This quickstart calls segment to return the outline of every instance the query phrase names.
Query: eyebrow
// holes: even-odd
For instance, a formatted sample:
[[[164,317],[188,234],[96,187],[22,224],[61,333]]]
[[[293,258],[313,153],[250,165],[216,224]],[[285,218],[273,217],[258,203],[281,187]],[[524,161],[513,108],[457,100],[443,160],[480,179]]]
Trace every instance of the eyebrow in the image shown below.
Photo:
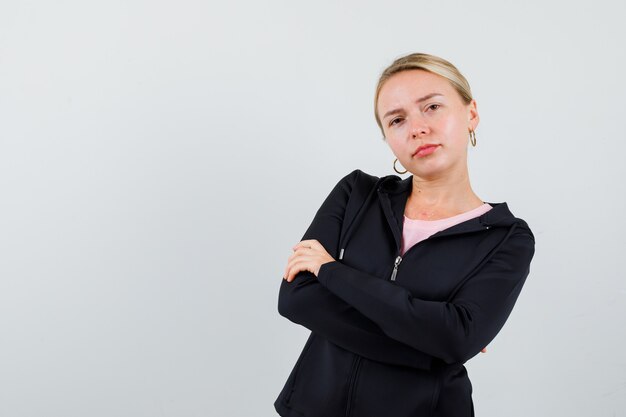
[[[443,94],[439,93],[430,93],[416,100],[416,103],[420,103],[429,99],[435,96],[443,96]],[[400,113],[404,110],[400,108],[396,109],[394,109],[389,111],[384,114],[383,119],[391,115],[398,114],[396,113]]]

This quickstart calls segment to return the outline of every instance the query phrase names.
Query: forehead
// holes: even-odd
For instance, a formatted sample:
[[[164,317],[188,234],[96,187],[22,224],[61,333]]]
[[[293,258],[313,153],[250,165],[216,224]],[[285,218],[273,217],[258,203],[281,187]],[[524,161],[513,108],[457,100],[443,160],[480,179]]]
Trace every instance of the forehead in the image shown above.
[[[448,80],[436,74],[423,70],[407,70],[395,74],[388,79],[383,85],[379,93],[378,102],[378,107],[382,110],[388,107],[395,106],[408,102],[412,102],[417,99],[431,93],[440,93],[445,97],[451,99],[458,95]]]

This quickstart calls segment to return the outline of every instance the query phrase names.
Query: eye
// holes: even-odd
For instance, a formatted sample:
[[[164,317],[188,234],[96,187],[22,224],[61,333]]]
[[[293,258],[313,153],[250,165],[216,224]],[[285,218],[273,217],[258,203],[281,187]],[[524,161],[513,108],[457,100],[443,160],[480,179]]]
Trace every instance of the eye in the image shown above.
[[[399,117],[394,119],[393,119],[389,122],[389,126],[391,126],[397,124],[396,122],[399,122],[403,119]]]
[[[431,109],[436,110],[442,106],[438,104],[430,104],[432,105],[428,106],[428,109]]]

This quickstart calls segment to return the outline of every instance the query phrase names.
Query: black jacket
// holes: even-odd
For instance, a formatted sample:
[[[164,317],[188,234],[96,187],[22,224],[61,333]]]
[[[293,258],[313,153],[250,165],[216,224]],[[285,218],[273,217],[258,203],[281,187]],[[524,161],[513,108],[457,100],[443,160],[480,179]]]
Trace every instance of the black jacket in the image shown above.
[[[412,187],[412,176],[402,179],[395,175],[378,178],[357,169],[341,179],[326,198],[302,239],[317,239],[335,260],[321,266],[317,277],[306,271],[300,272],[291,283],[282,279],[278,301],[279,314],[312,331],[296,363],[274,405],[280,415],[286,417],[420,417],[424,416],[455,417],[473,416],[472,387],[463,364],[491,342],[507,320],[526,279],[534,252],[534,236],[526,222],[510,213],[506,203],[489,203],[493,208],[482,215],[447,228],[414,245],[400,258],[400,253],[404,208]]]

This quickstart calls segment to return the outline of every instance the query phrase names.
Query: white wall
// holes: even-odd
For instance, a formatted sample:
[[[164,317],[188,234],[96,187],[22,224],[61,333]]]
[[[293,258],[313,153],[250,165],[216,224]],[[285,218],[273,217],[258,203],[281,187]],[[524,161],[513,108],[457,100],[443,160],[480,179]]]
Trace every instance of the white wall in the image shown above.
[[[373,92],[379,72],[399,55],[420,51],[439,55],[455,63],[470,81],[481,117],[476,148],[470,148],[470,173],[475,192],[487,201],[507,201],[512,211],[529,222],[537,241],[530,276],[511,317],[488,351],[468,363],[478,416],[578,416],[626,416],[625,283],[621,262],[626,245],[624,188],[626,31],[623,24],[624,6],[614,1],[447,2],[287,1],[208,2],[196,1],[1,1],[0,8],[0,416],[275,416],[273,404],[310,332],[278,315],[277,296],[286,259],[335,182],[356,167],[379,176],[392,174],[393,155],[380,136],[373,117]]]

